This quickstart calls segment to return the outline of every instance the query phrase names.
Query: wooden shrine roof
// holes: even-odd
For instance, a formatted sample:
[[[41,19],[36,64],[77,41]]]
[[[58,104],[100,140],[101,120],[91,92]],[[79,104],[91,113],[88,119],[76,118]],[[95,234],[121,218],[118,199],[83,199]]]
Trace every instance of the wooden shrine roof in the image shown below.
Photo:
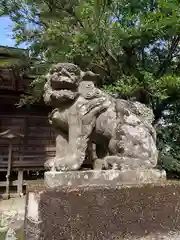
[[[30,66],[29,52],[26,49],[22,49],[9,47],[0,46],[0,89],[14,91],[18,92],[16,91],[24,92],[27,87],[29,84],[34,78],[27,75],[26,71]]]

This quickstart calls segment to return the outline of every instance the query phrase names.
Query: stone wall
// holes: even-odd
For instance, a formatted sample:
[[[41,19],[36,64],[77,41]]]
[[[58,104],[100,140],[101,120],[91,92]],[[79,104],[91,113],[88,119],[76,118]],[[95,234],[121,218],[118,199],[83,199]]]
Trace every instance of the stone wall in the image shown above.
[[[69,187],[51,188],[40,188],[36,189],[38,213],[38,219],[33,219],[39,221],[31,221],[26,217],[26,239],[41,239],[47,240],[52,239],[62,240],[69,239],[86,240],[137,239],[180,239],[180,188],[179,184],[168,183],[166,184],[150,184],[135,186],[87,186],[83,186],[76,188]],[[31,187],[28,191],[28,195],[33,193],[35,189]],[[32,233],[33,229],[36,229],[36,238]],[[30,237],[31,230],[31,238]]]

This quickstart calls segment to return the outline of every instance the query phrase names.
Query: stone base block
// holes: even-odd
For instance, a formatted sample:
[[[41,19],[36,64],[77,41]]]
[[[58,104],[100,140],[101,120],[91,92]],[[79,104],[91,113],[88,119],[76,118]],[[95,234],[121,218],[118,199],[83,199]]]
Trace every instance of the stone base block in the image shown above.
[[[25,239],[28,240],[118,240],[124,239],[128,240],[139,239],[143,240],[162,239],[171,240],[180,239],[180,184],[174,183],[159,184],[132,185],[127,186],[117,185],[108,186],[98,185],[88,185],[76,187],[68,186],[50,188],[46,186],[42,187],[28,187],[25,223]]]
[[[119,185],[136,184],[153,183],[166,181],[166,174],[165,170],[161,171],[157,169],[139,169],[135,170],[126,170],[122,171],[118,170],[100,170],[102,171],[96,170],[80,171],[58,172],[46,172],[45,175],[45,184],[50,187],[65,186],[75,186],[88,185]]]

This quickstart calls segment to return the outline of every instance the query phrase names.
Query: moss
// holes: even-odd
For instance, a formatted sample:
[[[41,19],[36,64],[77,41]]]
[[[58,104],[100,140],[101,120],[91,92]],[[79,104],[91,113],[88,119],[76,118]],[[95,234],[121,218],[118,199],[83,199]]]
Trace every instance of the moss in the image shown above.
[[[1,58],[0,56],[0,67],[6,68],[4,67],[11,67],[19,65],[17,66],[19,66],[24,64],[24,60],[21,60],[17,58]]]
[[[16,48],[12,47],[0,46],[0,56],[5,56],[16,57],[21,58],[26,56],[27,58],[28,54],[28,50],[26,49]]]
[[[16,231],[16,236],[17,240],[24,240],[24,230],[22,226],[21,228]],[[5,240],[6,238],[5,239],[7,232],[0,232],[0,240]]]
[[[6,232],[0,232],[0,240],[5,240]]]
[[[7,47],[0,46],[0,67],[3,68],[7,68],[11,67],[22,66],[27,65],[28,61],[28,51],[24,49],[15,48]]]
[[[24,238],[24,226],[21,227],[21,228],[17,230],[16,235],[17,239],[19,240],[23,240]]]

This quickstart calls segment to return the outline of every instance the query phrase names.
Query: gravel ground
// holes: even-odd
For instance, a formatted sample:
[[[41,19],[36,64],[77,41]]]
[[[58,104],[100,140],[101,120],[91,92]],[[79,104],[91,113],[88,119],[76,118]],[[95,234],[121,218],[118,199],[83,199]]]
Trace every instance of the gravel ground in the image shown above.
[[[25,198],[23,197],[21,198],[17,198],[6,200],[0,200],[0,240],[19,240],[24,238],[22,238],[23,228],[24,219],[25,207]]]

